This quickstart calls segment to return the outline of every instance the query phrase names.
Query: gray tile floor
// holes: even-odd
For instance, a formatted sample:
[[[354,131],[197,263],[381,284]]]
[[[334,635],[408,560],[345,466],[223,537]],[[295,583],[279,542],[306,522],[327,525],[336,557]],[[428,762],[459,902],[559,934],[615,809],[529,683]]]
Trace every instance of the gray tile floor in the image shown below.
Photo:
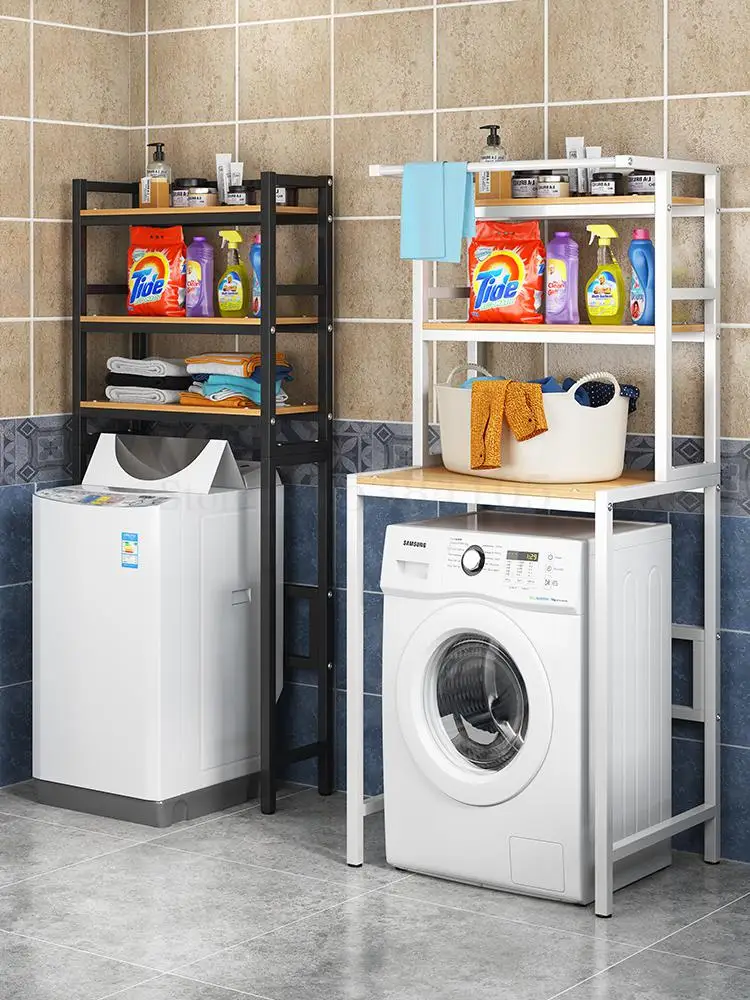
[[[672,869],[617,893],[614,919],[598,921],[589,909],[515,896],[400,873],[385,863],[381,817],[369,818],[367,864],[359,871],[345,867],[344,796],[322,799],[313,790],[287,789],[275,817],[263,817],[255,806],[238,809],[161,831],[37,805],[27,785],[0,792],[0,1000],[97,1000],[117,996],[127,1000],[235,1000],[242,996],[281,1000],[548,1000],[563,996],[574,1000],[745,1000],[750,996],[750,866],[728,862],[709,867],[695,856],[677,854]]]

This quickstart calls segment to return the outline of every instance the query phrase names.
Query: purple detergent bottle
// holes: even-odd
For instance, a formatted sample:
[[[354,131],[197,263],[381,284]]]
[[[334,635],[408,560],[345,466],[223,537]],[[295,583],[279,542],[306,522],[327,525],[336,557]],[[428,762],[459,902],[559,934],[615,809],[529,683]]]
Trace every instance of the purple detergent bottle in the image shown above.
[[[186,316],[191,317],[214,317],[213,300],[214,276],[214,248],[204,236],[195,236],[187,248],[186,289]]]
[[[548,324],[570,325],[579,323],[578,294],[579,247],[568,231],[555,232],[554,237],[547,245],[545,322]]]

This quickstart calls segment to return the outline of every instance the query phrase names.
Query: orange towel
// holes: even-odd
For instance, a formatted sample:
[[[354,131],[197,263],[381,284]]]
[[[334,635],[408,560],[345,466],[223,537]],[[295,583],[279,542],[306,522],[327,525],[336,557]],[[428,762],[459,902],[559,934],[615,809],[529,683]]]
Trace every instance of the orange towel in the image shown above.
[[[244,377],[249,377],[262,365],[262,359],[259,353],[250,355],[228,352],[230,353],[211,353],[185,358],[185,365],[197,365],[204,363],[222,365],[241,366]],[[275,357],[276,365],[288,365],[289,361],[284,353],[278,352]]]
[[[491,469],[501,467],[501,449],[503,421],[506,421],[517,441],[525,441],[548,430],[544,409],[541,386],[537,384],[524,383],[508,380],[476,380],[471,385],[470,465],[472,469]]]
[[[180,394],[180,405],[199,406],[210,408],[247,408],[258,409],[257,405],[251,400],[244,396],[238,395],[226,398],[220,401],[212,400],[196,392],[182,391]]]

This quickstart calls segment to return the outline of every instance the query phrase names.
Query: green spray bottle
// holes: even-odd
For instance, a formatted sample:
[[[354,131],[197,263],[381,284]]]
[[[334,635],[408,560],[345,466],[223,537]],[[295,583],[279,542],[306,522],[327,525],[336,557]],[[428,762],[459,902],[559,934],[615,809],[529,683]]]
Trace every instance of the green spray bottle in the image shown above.
[[[590,323],[597,325],[622,325],[626,304],[626,288],[621,268],[611,249],[611,240],[618,237],[617,231],[611,226],[604,224],[593,224],[586,227],[591,234],[589,245],[598,237],[597,268],[586,284],[586,305]]]
[[[246,268],[240,259],[239,248],[242,241],[241,235],[235,231],[221,231],[222,247],[228,246],[226,268],[219,279],[217,287],[217,293],[219,312],[222,317],[241,318],[247,316],[251,300],[251,289],[249,277]]]

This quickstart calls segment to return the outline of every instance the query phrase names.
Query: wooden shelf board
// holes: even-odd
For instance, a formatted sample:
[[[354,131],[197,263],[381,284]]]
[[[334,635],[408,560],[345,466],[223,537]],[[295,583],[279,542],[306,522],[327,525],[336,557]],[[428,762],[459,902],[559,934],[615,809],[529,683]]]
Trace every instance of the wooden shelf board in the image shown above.
[[[514,333],[520,331],[543,334],[555,330],[574,333],[595,333],[604,335],[618,333],[641,333],[645,335],[654,335],[655,326],[639,326],[634,324],[612,325],[572,324],[568,325],[540,324],[502,324],[454,320],[452,321],[425,321],[422,326],[426,330],[448,330],[457,329],[464,330],[470,327],[475,327],[477,331]],[[673,326],[673,333],[699,333],[704,331],[704,324],[677,324]]]
[[[626,195],[624,196],[579,196],[563,198],[534,198],[482,199],[477,201],[477,207],[486,208],[517,206],[523,206],[578,205],[604,206],[609,205],[640,203],[646,205],[654,205],[655,197],[651,195]],[[704,198],[676,196],[671,199],[673,205],[695,205],[700,206],[704,204]]]
[[[408,468],[378,473],[364,473],[357,477],[358,484],[385,487],[439,490],[458,492],[528,496],[583,501],[593,501],[598,490],[610,490],[653,482],[654,476],[652,472],[634,471],[626,472],[619,478],[609,482],[564,484],[542,483],[520,483],[454,473],[441,466],[426,468]]]
[[[178,323],[185,326],[208,326],[235,325],[239,324],[259,327],[261,322],[260,318],[254,317],[235,318],[227,317],[173,317],[129,315],[121,316],[86,316],[81,317],[82,322],[106,325],[115,325],[123,323],[137,323],[146,326],[157,326],[161,324],[174,324]],[[295,325],[315,325],[319,320],[315,317],[308,317],[277,317],[276,326]]]
[[[193,208],[171,207],[130,208],[108,209],[87,209],[80,212],[81,216],[87,217],[108,216],[130,216],[139,218],[151,215],[183,215],[188,214],[198,216],[202,214],[215,214],[219,213],[228,215],[254,213],[260,214],[261,205],[229,206],[219,205]],[[317,215],[317,208],[308,206],[276,206],[276,213],[280,215]]]
[[[217,414],[222,413],[231,417],[258,418],[261,414],[261,409],[254,407],[211,407],[199,405],[195,406],[176,404],[158,404],[124,403],[92,400],[81,402],[81,410],[126,411],[137,411],[157,415],[161,412],[181,413],[195,415]],[[317,404],[277,406],[277,415],[309,413],[315,413],[319,410]]]

